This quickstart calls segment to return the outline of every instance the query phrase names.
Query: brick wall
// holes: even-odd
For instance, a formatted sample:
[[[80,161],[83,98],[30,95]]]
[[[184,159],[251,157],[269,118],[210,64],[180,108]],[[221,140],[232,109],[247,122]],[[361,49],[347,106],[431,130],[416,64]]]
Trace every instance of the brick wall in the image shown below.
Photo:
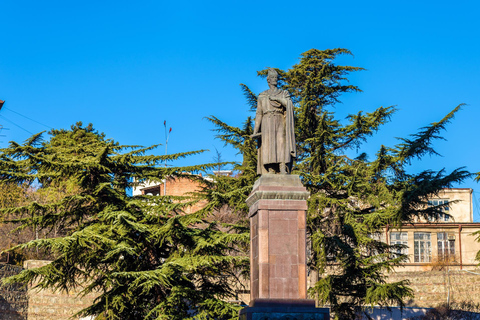
[[[174,178],[176,179],[171,178],[167,179],[166,184],[166,194],[174,196],[187,196],[191,193],[198,192],[202,189],[202,187],[199,181],[181,177],[182,178]],[[183,210],[187,213],[192,213],[197,211],[201,209],[206,205],[206,201],[200,201],[194,205],[186,208]],[[164,195],[164,184],[160,184],[160,195]]]
[[[175,196],[189,196],[190,193],[194,193],[202,190],[202,179],[197,180],[191,179],[187,177],[179,177],[175,178],[171,177],[166,180],[166,195]],[[133,188],[132,193],[134,195],[148,194],[153,195],[164,195],[164,191],[165,183],[161,182],[146,181],[142,183],[142,185]],[[185,213],[192,213],[197,211],[205,207],[207,201],[200,201],[194,205],[184,208]],[[200,178],[202,174],[198,174],[198,178]]]

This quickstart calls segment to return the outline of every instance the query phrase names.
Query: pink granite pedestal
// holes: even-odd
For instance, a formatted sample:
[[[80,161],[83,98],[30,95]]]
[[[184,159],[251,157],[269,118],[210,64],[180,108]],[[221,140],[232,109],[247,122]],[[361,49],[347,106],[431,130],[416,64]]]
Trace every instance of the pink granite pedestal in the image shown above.
[[[313,300],[307,300],[306,249],[306,220],[307,200],[309,193],[302,184],[298,175],[288,175],[268,174],[262,176],[255,182],[252,192],[247,200],[249,208],[251,239],[250,257],[251,261],[251,298],[250,307],[242,310],[240,314],[240,319],[256,319],[255,313],[265,314],[266,310],[270,310],[268,319],[276,319],[273,314],[280,316],[295,315],[286,311],[296,309],[295,317],[301,319],[308,314],[309,319],[324,319],[325,313],[328,317],[328,309],[315,308]]]

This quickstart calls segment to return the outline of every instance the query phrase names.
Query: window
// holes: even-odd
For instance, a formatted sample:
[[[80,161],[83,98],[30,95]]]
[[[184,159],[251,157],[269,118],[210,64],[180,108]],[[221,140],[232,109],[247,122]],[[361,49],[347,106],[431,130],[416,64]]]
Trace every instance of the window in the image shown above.
[[[155,186],[149,187],[142,189],[142,193],[143,195],[158,196],[160,195],[160,185]]]
[[[444,205],[445,206],[441,209],[446,213],[450,212],[449,211],[449,208],[448,203],[449,203],[448,199],[433,199],[428,201],[428,206],[431,207],[436,206],[440,206]],[[444,214],[440,214],[437,219],[439,221],[447,222],[450,221],[450,217],[448,215]],[[436,219],[432,218],[429,218],[430,221],[434,221]]]
[[[455,257],[455,235],[453,234],[449,234],[445,232],[441,232],[437,234],[438,258],[441,261],[453,261]]]
[[[407,246],[408,237],[408,233],[406,232],[391,232],[390,235],[390,244],[393,245],[403,245]],[[395,251],[396,253],[401,254],[407,255],[408,253],[408,247],[403,247],[405,248],[397,248]]]
[[[428,232],[414,232],[414,262],[430,262],[431,260],[431,234]]]
[[[377,255],[379,254],[379,250],[376,243],[372,242],[374,243],[367,244],[367,246],[365,247],[363,252],[368,256],[372,256]],[[374,232],[376,233],[372,233],[368,234],[368,237],[378,242],[386,243],[386,237],[384,232]]]
[[[386,242],[385,235],[383,232],[374,232],[376,233],[372,233],[368,234],[368,237],[377,241],[385,243]]]

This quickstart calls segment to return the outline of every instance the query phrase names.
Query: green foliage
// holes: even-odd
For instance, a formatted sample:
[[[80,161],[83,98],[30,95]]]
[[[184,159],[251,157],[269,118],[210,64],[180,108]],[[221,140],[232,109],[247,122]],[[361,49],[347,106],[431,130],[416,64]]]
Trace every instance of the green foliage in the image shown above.
[[[426,197],[465,179],[470,174],[461,168],[447,174],[443,170],[436,172],[429,170],[414,174],[407,173],[408,166],[413,160],[436,153],[432,146],[433,140],[441,138],[440,133],[462,105],[457,107],[441,120],[421,129],[408,139],[400,139],[400,143],[393,147],[382,146],[371,162],[364,153],[353,159],[349,156],[352,150],[360,150],[362,144],[390,119],[395,111],[394,107],[380,107],[372,112],[359,112],[349,115],[345,121],[337,120],[331,107],[338,103],[342,93],[361,91],[358,87],[347,83],[349,73],[364,69],[356,67],[335,65],[335,58],[339,55],[352,53],[345,49],[320,50],[312,49],[301,55],[299,63],[286,71],[276,69],[280,76],[279,85],[289,92],[295,105],[295,125],[297,145],[297,160],[294,169],[312,195],[308,201],[307,226],[312,252],[308,267],[319,275],[318,281],[309,291],[320,303],[330,305],[336,319],[352,319],[360,306],[369,305],[403,305],[403,300],[413,295],[406,282],[386,283],[386,274],[407,258],[395,253],[398,246],[385,244],[376,236],[388,225],[397,227],[417,216],[437,216],[441,208],[427,208]],[[242,186],[252,186],[255,179],[253,160],[255,149],[247,134],[251,126],[242,129],[229,126],[212,116],[210,120],[217,126],[218,137],[238,150],[244,157],[244,163],[238,167],[240,179],[244,178]],[[239,206],[247,197],[247,193],[233,193],[238,189],[238,182],[232,179],[229,187],[223,187],[223,203],[231,204],[231,199],[245,213],[247,208]],[[249,107],[255,109],[255,96],[246,86],[242,85]],[[267,73],[267,69],[257,72],[264,78]]]
[[[480,231],[477,231],[472,234],[473,235],[477,238],[475,240],[478,242],[480,242]],[[475,260],[479,262],[480,265],[480,251],[479,251],[476,253]]]
[[[1,151],[0,179],[14,183],[36,183],[42,192],[61,183],[74,186],[75,192],[65,193],[63,197],[54,197],[43,203],[34,202],[0,211],[5,216],[15,214],[21,229],[34,225],[39,228],[50,228],[60,223],[69,227],[69,232],[61,237],[37,239],[17,246],[14,250],[34,248],[49,251],[55,259],[49,264],[40,268],[25,270],[18,275],[6,279],[4,283],[31,283],[38,287],[64,291],[79,290],[81,295],[92,293],[98,296],[93,304],[81,311],[80,315],[100,315],[106,319],[186,319],[194,315],[219,319],[231,319],[237,316],[239,307],[225,302],[235,296],[232,287],[236,279],[236,269],[248,263],[245,256],[236,254],[238,243],[245,243],[249,237],[247,233],[230,232],[216,223],[208,221],[205,210],[186,215],[183,210],[194,201],[185,197],[129,196],[126,190],[145,180],[158,181],[166,177],[197,177],[184,172],[209,169],[212,165],[200,165],[181,168],[159,166],[165,162],[200,152],[190,152],[165,156],[148,155],[147,152],[155,147],[123,146],[94,131],[91,125],[84,128],[80,123],[67,130],[52,130],[50,141],[40,141],[42,135],[36,135],[22,145],[14,143]]]
[[[214,177],[214,181],[204,189],[204,196],[208,201],[210,207],[217,209],[227,205],[241,217],[245,218],[248,211],[245,201],[251,191],[254,182],[257,176],[257,159],[256,142],[249,136],[253,134],[253,120],[249,116],[241,128],[230,126],[213,116],[207,117],[207,119],[216,125],[217,137],[229,145],[233,146],[242,155],[243,159],[242,163],[238,163],[234,166],[234,170],[240,174],[234,177]],[[251,92],[243,90],[246,94],[247,100],[251,100]]]
[[[27,194],[27,187],[23,186],[12,183],[5,182],[0,180],[0,208],[5,208],[20,205],[25,201],[27,197],[26,192]]]
[[[0,216],[0,241],[1,261],[4,262],[21,266],[25,260],[32,259],[49,259],[48,254],[40,250],[32,250],[24,251],[18,250],[4,251],[24,242],[49,234],[54,236],[63,231],[65,227],[59,224],[50,230],[40,230],[34,226],[27,228],[27,227],[18,229],[18,224],[7,221],[4,216]],[[68,192],[72,192],[65,183],[56,187],[48,187],[44,189],[38,189],[27,184],[19,184],[2,180],[0,182],[0,209],[12,208],[23,206],[33,201],[43,204]],[[19,218],[22,216],[14,215],[10,216]]]
[[[472,234],[476,237],[476,241],[479,242],[480,242],[480,231],[477,231]],[[479,266],[480,264],[480,251],[479,251],[476,253],[475,260],[479,262]],[[476,174],[475,181],[480,181],[480,172],[479,172],[477,173]]]

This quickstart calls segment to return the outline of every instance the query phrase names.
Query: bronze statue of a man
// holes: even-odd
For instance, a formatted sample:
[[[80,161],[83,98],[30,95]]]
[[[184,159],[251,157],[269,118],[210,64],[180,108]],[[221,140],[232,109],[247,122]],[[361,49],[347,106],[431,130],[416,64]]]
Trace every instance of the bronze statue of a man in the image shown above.
[[[257,174],[277,173],[284,174],[291,173],[293,161],[296,156],[296,150],[294,130],[293,104],[287,91],[277,88],[278,74],[275,70],[270,68],[268,71],[267,80],[269,89],[259,94],[253,137],[259,137],[257,168]]]

